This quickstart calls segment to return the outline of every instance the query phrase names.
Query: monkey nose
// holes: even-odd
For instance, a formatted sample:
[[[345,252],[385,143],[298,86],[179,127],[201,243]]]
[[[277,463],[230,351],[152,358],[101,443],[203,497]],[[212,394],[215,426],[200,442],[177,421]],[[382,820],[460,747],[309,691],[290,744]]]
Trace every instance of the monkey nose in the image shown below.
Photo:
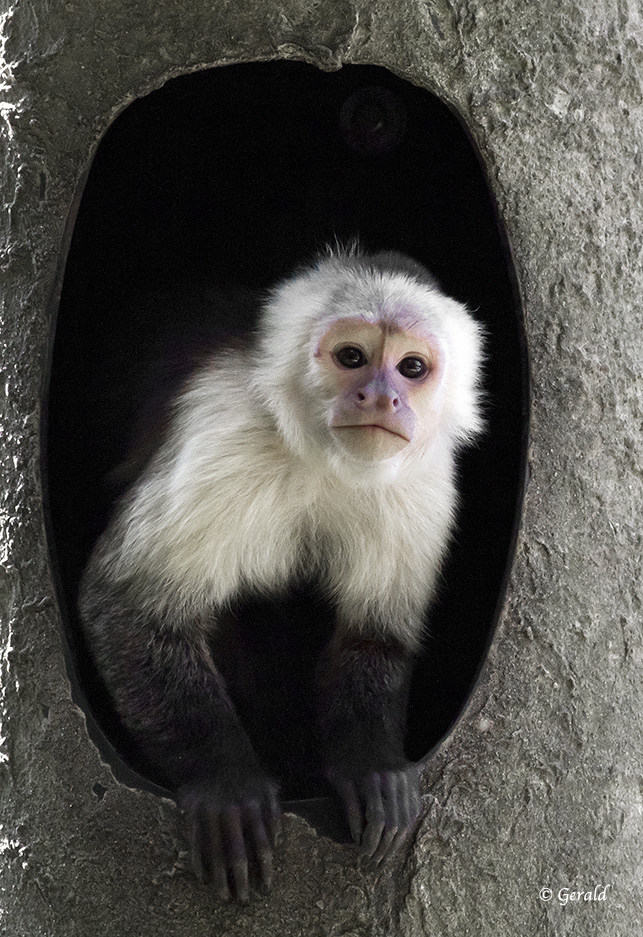
[[[382,394],[378,395],[375,401],[375,408],[379,410],[385,410],[396,409],[399,405],[399,396],[393,392],[389,394]]]
[[[400,399],[397,390],[393,387],[387,384],[383,386],[379,381],[377,387],[372,384],[362,387],[357,393],[357,404],[362,409],[371,409],[384,411],[389,410],[394,410],[400,405]]]

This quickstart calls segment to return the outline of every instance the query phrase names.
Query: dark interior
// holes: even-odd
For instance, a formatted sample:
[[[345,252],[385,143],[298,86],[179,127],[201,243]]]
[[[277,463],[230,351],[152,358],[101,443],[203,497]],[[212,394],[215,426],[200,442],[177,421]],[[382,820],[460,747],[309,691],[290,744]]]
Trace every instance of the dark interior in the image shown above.
[[[415,671],[408,718],[407,753],[414,759],[424,758],[452,727],[473,688],[496,622],[513,553],[524,480],[528,399],[526,351],[511,259],[475,149],[457,117],[434,96],[375,66],[348,66],[329,74],[302,63],[282,62],[231,66],[180,77],[131,105],[115,120],[100,144],[69,227],[71,242],[61,281],[45,413],[45,480],[50,538],[64,611],[69,668],[76,698],[88,714],[90,731],[119,776],[130,782],[139,766],[110,709],[79,635],[75,612],[78,577],[122,482],[112,473],[131,443],[135,403],[146,389],[150,361],[189,337],[193,343],[245,331],[252,325],[256,304],[252,297],[329,243],[358,236],[364,249],[400,249],[428,266],[446,291],[469,306],[487,329],[487,431],[481,442],[461,458],[462,507],[438,602],[429,612],[426,645]],[[305,776],[284,778],[284,796],[308,800],[302,811],[327,813],[322,788]],[[297,595],[289,613],[294,627],[280,647],[285,660],[300,637],[298,615],[323,616],[317,601],[306,610],[306,596]],[[233,297],[228,316],[213,311],[222,294]],[[267,620],[275,611],[253,609]]]

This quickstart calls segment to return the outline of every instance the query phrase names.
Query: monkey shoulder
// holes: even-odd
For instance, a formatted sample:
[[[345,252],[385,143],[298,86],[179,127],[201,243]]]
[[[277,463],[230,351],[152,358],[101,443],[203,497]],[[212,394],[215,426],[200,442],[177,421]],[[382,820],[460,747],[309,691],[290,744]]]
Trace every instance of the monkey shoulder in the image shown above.
[[[107,531],[97,549],[95,562],[113,583],[132,582],[143,604],[154,594],[154,604],[194,608],[222,604],[248,582],[267,590],[287,581],[296,563],[301,519],[298,495],[306,487],[297,481],[272,419],[253,390],[251,381],[242,387],[238,376],[239,362],[219,355],[195,373],[172,407],[172,417],[166,437],[137,480],[120,500]]]

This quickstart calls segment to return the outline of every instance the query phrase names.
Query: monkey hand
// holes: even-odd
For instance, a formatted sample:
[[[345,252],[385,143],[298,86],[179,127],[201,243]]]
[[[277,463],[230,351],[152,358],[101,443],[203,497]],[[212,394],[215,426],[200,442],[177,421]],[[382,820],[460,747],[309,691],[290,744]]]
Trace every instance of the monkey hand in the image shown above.
[[[220,899],[228,902],[233,896],[242,904],[248,903],[250,895],[250,869],[255,868],[263,891],[270,891],[273,878],[273,851],[281,832],[281,810],[277,796],[277,785],[265,776],[258,776],[240,786],[232,794],[215,780],[206,780],[182,786],[178,792],[178,803],[185,816],[193,867],[196,875],[204,883],[211,883]]]
[[[408,764],[402,767],[388,770],[373,770],[360,773],[345,772],[340,769],[331,769],[327,775],[342,800],[352,837],[357,846],[360,866],[366,869],[374,869],[396,852],[412,831],[419,816],[421,807],[418,771],[416,765]]]

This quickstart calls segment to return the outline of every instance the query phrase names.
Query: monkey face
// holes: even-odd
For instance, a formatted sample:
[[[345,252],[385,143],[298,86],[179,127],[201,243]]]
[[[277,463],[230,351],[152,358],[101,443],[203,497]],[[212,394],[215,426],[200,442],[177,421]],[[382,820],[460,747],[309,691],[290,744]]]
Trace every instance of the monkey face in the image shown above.
[[[360,461],[375,462],[393,458],[427,435],[434,401],[439,361],[436,345],[429,338],[404,329],[388,321],[372,322],[356,317],[336,320],[324,334],[315,352],[315,358],[320,369],[323,387],[330,399],[329,426],[334,440],[341,450]]]

